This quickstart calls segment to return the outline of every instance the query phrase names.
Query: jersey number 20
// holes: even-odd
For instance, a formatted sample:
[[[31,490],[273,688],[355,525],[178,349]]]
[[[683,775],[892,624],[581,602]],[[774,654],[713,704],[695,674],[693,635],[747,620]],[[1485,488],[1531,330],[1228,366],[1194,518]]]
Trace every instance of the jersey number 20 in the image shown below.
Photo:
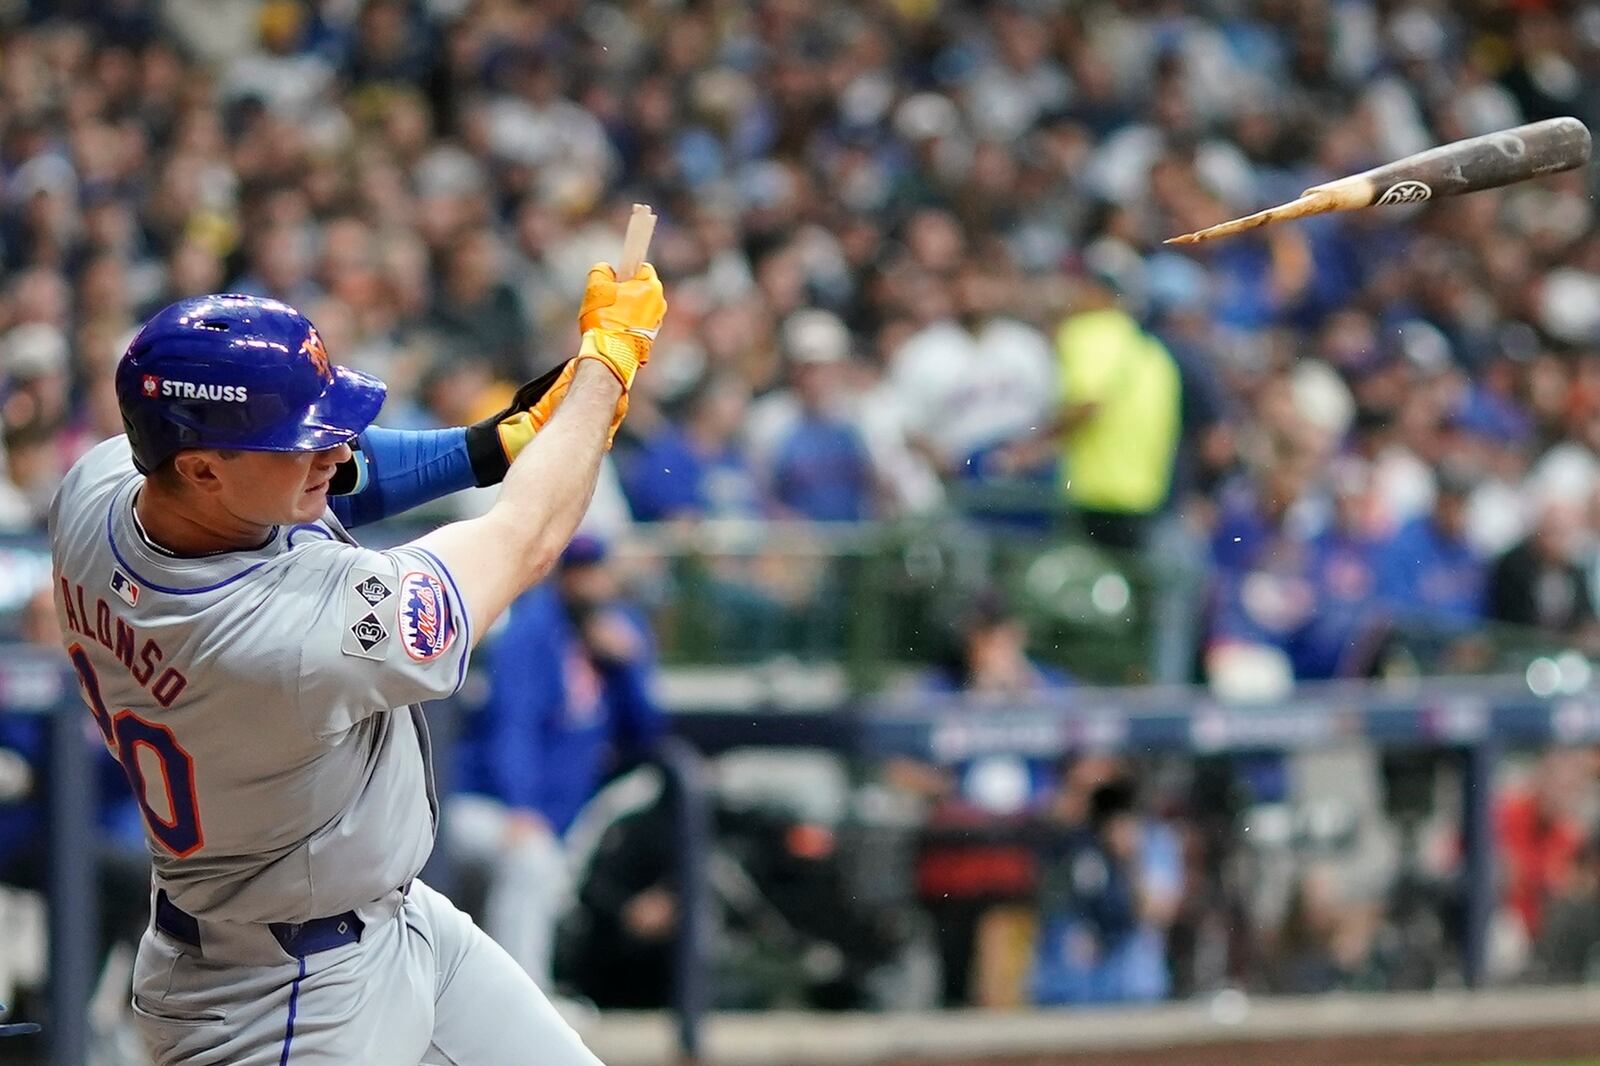
[[[193,854],[204,844],[196,800],[193,761],[165,726],[154,724],[123,708],[112,715],[105,704],[96,672],[82,646],[74,643],[68,651],[90,710],[106,742],[122,766],[152,837],[166,850],[180,858]],[[148,800],[149,787],[138,755],[141,746],[156,754],[167,799],[168,818],[161,815]]]

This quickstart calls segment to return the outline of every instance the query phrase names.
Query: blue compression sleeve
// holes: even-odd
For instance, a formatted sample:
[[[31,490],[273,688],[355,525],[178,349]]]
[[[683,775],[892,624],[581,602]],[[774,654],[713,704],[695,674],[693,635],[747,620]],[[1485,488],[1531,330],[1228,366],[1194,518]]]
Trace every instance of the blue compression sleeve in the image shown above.
[[[329,501],[335,515],[346,528],[353,528],[400,513],[418,505],[477,484],[467,450],[465,427],[438,430],[404,431],[370,427],[357,438],[367,468],[364,486],[352,495],[335,497]]]

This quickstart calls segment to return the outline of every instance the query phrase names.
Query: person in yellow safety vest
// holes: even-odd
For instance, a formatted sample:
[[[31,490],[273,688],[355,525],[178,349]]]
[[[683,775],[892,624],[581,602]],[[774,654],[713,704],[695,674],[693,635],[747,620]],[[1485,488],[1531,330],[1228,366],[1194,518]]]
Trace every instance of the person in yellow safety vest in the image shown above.
[[[1009,466],[1024,469],[1041,459],[1043,449],[1060,446],[1062,492],[1091,538],[1109,548],[1133,549],[1144,545],[1150,519],[1167,503],[1181,428],[1181,386],[1179,368],[1164,344],[1124,309],[1106,279],[1086,274],[1078,283],[1073,309],[1056,330],[1061,405],[1055,418],[1034,437],[1012,449]]]

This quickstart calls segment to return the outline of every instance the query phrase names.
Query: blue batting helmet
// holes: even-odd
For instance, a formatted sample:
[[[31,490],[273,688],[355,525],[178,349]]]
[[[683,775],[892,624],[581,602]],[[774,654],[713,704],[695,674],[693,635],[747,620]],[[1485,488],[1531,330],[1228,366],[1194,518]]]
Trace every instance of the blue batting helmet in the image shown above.
[[[382,405],[387,387],[375,377],[332,364],[314,325],[294,308],[274,300],[233,293],[183,299],[155,314],[136,335],[117,366],[115,382],[120,410],[138,470],[147,474],[183,448],[211,448],[289,452],[322,450],[351,440],[373,420]]]

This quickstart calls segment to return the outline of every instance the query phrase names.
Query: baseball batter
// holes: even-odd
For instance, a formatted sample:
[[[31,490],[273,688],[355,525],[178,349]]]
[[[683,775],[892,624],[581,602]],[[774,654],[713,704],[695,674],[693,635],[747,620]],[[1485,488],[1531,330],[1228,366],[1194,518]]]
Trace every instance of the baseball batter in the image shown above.
[[[417,702],[449,695],[461,685],[472,646],[517,595],[545,575],[583,515],[603,456],[667,306],[651,267],[620,283],[603,264],[593,269],[580,316],[581,352],[561,370],[523,389],[509,411],[480,426],[417,435],[367,429],[385,397],[381,381],[331,363],[315,330],[295,309],[271,300],[225,295],[183,300],[150,319],[118,364],[116,386],[127,435],[98,445],[66,477],[50,512],[57,613],[85,701],[142,807],[153,864],[153,914],[138,954],[132,1005],[157,1064],[595,1064],[596,1060],[513,960],[417,875],[433,844],[437,817],[427,730]],[[504,478],[496,507],[388,552],[361,548],[345,529],[431,496]]]

